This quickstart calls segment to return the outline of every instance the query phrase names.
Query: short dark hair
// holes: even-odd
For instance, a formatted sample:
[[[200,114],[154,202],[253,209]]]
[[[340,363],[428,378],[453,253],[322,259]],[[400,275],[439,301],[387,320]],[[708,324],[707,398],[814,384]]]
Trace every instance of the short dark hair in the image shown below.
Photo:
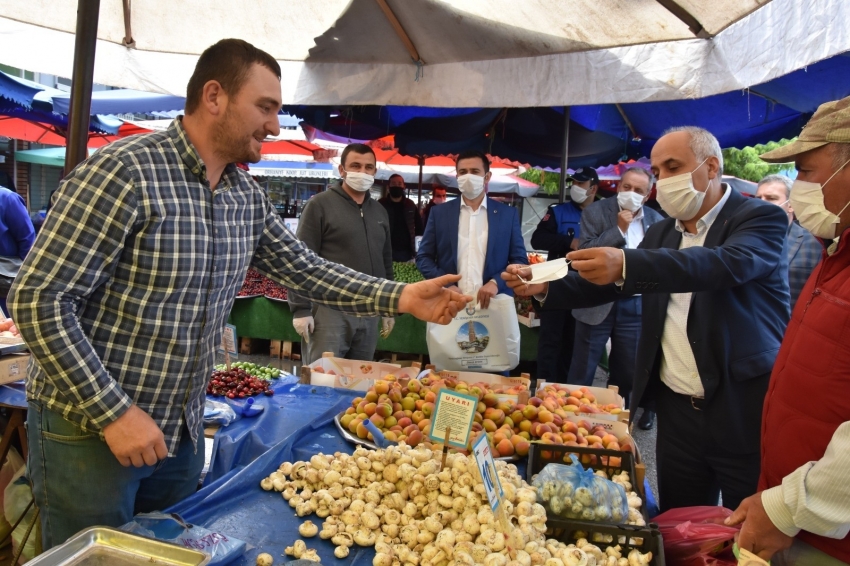
[[[474,150],[470,149],[464,151],[459,154],[456,160],[456,165],[460,160],[472,158],[477,158],[481,159],[484,167],[485,173],[490,171],[490,162],[487,156],[484,152],[478,150]]]
[[[341,165],[345,166],[346,162],[347,156],[352,152],[359,154],[371,154],[375,158],[377,164],[377,159],[375,154],[372,148],[364,144],[358,143],[353,143],[346,146],[343,150],[340,160]]]
[[[200,106],[204,85],[211,80],[217,81],[228,96],[234,96],[244,85],[253,63],[259,64],[269,69],[280,79],[281,71],[279,64],[271,55],[243,40],[237,39],[223,39],[206,49],[199,58],[193,73],[188,83],[185,110],[185,114],[191,114]]]
[[[397,173],[394,174],[393,174],[388,178],[388,182],[393,180],[394,178],[398,178],[402,180],[402,182],[405,182],[403,176]]]

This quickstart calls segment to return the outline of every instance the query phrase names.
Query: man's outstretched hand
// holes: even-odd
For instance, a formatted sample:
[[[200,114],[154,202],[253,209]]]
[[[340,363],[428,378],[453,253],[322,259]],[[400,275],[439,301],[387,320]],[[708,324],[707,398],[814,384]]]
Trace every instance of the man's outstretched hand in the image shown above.
[[[507,266],[506,271],[501,274],[501,278],[505,281],[508,287],[512,289],[515,294],[519,296],[532,296],[541,294],[545,295],[548,291],[548,283],[534,283],[530,281],[532,276],[530,267],[526,265],[516,264]]]
[[[571,261],[570,268],[578,272],[580,276],[588,281],[597,285],[604,285],[616,282],[622,278],[624,255],[622,250],[617,248],[602,247],[600,248],[592,248],[574,251],[567,254],[567,259]]]
[[[399,313],[410,313],[421,320],[443,324],[448,324],[466,304],[474,298],[446,288],[445,287],[460,281],[460,275],[445,275],[440,277],[406,285],[402,293],[399,303]]]

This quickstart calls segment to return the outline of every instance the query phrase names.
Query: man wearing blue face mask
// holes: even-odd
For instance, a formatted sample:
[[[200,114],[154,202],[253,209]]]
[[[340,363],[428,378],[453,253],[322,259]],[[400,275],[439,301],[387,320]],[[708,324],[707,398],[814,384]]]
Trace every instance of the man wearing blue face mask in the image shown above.
[[[502,276],[518,294],[540,294],[546,308],[577,308],[594,306],[641,293],[643,326],[636,360],[632,407],[650,401],[656,402],[659,500],[662,509],[717,504],[721,492],[724,505],[733,508],[757,488],[760,452],[759,434],[762,408],[770,374],[790,314],[786,256],[783,249],[788,217],[779,207],[740,195],[722,182],[723,156],[716,138],[703,128],[684,127],[670,131],[660,138],[650,153],[660,206],[672,217],[651,225],[638,249],[603,247],[575,251],[566,256],[580,277],[566,277],[548,284],[524,284],[517,276],[531,276],[528,269],[513,266]]]
[[[513,294],[498,276],[510,264],[527,264],[527,256],[521,232],[517,210],[487,197],[486,188],[491,176],[489,160],[484,153],[472,150],[460,153],[456,163],[458,187],[462,196],[449,203],[433,208],[420,245],[416,260],[417,267],[427,280],[438,274],[461,274],[458,287],[477,299],[482,308],[488,308],[490,299],[499,293]]]

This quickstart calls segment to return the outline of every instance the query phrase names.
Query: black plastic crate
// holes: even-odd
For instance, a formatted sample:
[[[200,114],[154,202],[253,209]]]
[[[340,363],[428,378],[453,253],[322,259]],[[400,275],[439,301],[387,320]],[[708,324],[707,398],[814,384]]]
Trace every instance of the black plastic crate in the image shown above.
[[[644,527],[631,526],[627,525],[619,526],[564,519],[556,517],[547,517],[547,538],[553,538],[566,544],[573,544],[580,538],[586,538],[588,542],[597,546],[604,552],[607,546],[620,546],[622,555],[626,558],[631,550],[636,549],[643,553],[652,552],[652,559],[650,563],[653,566],[665,566],[665,559],[662,535],[654,524]],[[593,540],[602,536],[605,540]],[[607,542],[607,537],[611,537],[611,542]]]
[[[530,446],[526,471],[526,482],[532,484],[532,477],[542,471],[545,466],[550,463],[566,465],[572,465],[572,460],[565,455],[573,453],[580,455],[585,454],[596,456],[596,464],[581,464],[585,469],[602,470],[607,474],[608,480],[614,474],[624,471],[628,472],[633,488],[643,501],[640,512],[648,526],[650,522],[646,509],[646,497],[642,485],[638,482],[636,473],[634,456],[631,452],[573,446],[542,444],[534,441]],[[620,465],[610,465],[610,457],[621,458]],[[576,521],[586,525],[607,524],[587,521]],[[607,463],[603,463],[602,456],[608,457]],[[545,455],[550,457],[544,457],[544,451],[550,453]]]
[[[643,486],[638,484],[636,475],[634,454],[627,451],[600,449],[575,446],[542,444],[538,442],[531,442],[526,470],[527,482],[531,483],[532,477],[540,472],[549,463],[565,464],[569,465],[572,461],[565,455],[573,453],[580,455],[584,454],[596,456],[597,463],[593,464],[581,464],[585,468],[605,471],[608,477],[622,471],[628,472],[636,492],[643,495]],[[610,457],[621,458],[620,465],[610,465]],[[550,457],[544,457],[543,452],[551,452]],[[608,457],[606,464],[602,462],[602,456]]]

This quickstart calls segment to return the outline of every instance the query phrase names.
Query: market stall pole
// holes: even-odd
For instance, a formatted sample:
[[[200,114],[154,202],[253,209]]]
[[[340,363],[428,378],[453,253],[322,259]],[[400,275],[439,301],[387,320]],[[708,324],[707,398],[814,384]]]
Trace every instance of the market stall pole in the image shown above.
[[[69,172],[88,157],[87,149],[95,57],[100,0],[78,0],[74,58],[69,115],[69,127],[67,135],[67,147],[65,159],[65,171]]]
[[[561,160],[561,173],[559,183],[559,204],[565,202],[567,194],[566,176],[568,161],[569,135],[570,125],[570,106],[564,106],[564,131],[563,146]]]

